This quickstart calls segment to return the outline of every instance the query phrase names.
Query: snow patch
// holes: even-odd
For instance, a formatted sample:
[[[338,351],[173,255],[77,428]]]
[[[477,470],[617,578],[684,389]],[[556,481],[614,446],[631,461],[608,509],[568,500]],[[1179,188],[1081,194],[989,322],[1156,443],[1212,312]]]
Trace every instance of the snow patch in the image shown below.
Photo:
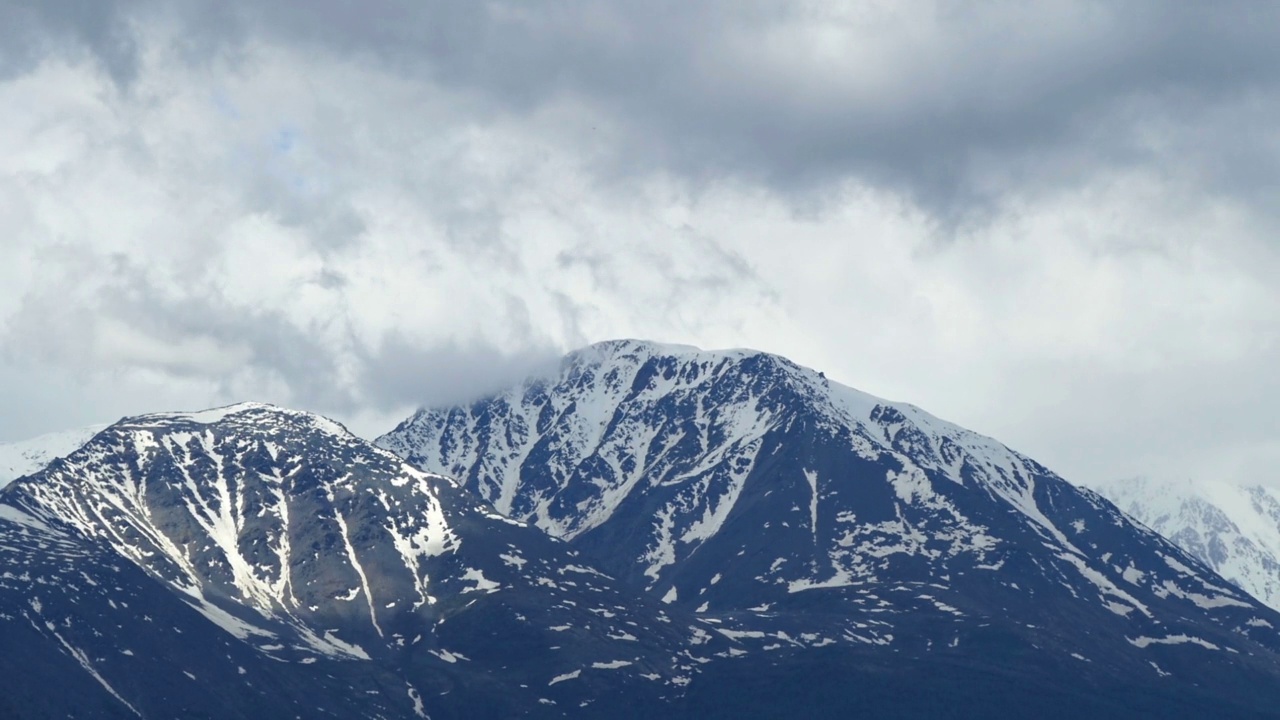
[[[581,670],[580,669],[571,672],[556,676],[547,684],[550,686],[562,682],[579,678],[581,674]]]
[[[1212,650],[1219,650],[1220,648],[1216,645],[1200,638],[1183,634],[1166,636],[1162,638],[1157,638],[1142,636],[1135,638],[1126,638],[1131,644],[1139,648],[1146,648],[1154,644],[1164,644],[1168,645],[1183,644],[1194,644]]]
[[[475,582],[474,586],[465,588],[461,591],[463,594],[473,592],[479,592],[490,593],[495,592],[501,588],[500,584],[486,578],[481,570],[473,568],[468,568],[466,572],[461,576],[461,580]]]

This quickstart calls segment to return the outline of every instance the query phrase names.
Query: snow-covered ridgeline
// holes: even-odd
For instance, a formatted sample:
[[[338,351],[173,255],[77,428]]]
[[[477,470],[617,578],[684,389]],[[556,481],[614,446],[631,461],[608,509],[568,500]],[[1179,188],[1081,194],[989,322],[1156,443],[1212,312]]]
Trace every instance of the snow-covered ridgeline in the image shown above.
[[[639,580],[664,599],[714,610],[716,597],[733,601],[742,591],[716,582],[720,573],[709,558],[741,565],[751,587],[780,586],[792,593],[901,578],[947,584],[954,572],[995,571],[1029,543],[1052,550],[1038,561],[1075,594],[1086,593],[1113,615],[1152,617],[1138,590],[1194,603],[1242,604],[1236,593],[1190,571],[1174,574],[1162,559],[1171,549],[1150,535],[1132,557],[1126,547],[1099,551],[1114,528],[1129,524],[1096,494],[1076,488],[1000,442],[941,420],[910,404],[886,401],[830,381],[822,374],[779,357],[747,350],[709,351],[637,341],[611,341],[568,355],[555,376],[534,379],[469,406],[424,409],[377,442],[425,469],[452,475],[501,510],[566,539],[624,558],[612,568],[626,575],[629,560]],[[770,549],[750,556],[757,542]],[[740,529],[725,530],[732,517]]]
[[[594,346],[576,354],[563,377],[553,386],[533,382],[498,395],[478,415],[456,412],[446,419],[419,413],[418,420],[402,426],[405,432],[387,434],[378,443],[404,456],[412,456],[415,446],[438,447],[453,476],[477,480],[479,493],[503,513],[526,520],[555,535],[571,539],[604,523],[643,477],[658,475],[663,484],[673,485],[696,478],[728,460],[751,455],[761,436],[776,425],[773,411],[758,404],[758,397],[743,393],[701,401],[688,408],[693,413],[682,430],[662,435],[653,415],[671,397],[699,395],[718,379],[708,370],[749,357],[751,351],[727,351],[702,360],[698,373],[648,375],[642,388],[636,384],[644,362],[640,356],[612,352],[608,346]],[[589,461],[599,491],[576,504],[571,513],[560,512],[554,505],[577,469]],[[528,461],[542,462],[561,483],[532,493],[520,484],[521,467]],[[668,345],[657,346],[674,357],[699,356],[695,347]],[[708,523],[729,508],[716,501],[696,509],[707,514]],[[735,489],[732,482],[714,494],[732,499]],[[485,430],[490,427],[502,429],[498,436]],[[681,462],[696,453],[696,462]]]
[[[328,561],[295,554],[294,541],[313,532],[299,527],[333,524],[347,538],[346,516],[358,514],[369,497],[382,506],[387,519],[379,524],[424,603],[433,600],[422,590],[432,583],[422,559],[453,552],[460,544],[445,518],[437,491],[460,492],[451,480],[419,471],[387,452],[375,450],[327,418],[251,403],[199,413],[168,413],[128,419],[101,433],[95,442],[66,458],[23,487],[22,501],[32,514],[71,527],[86,536],[105,540],[116,552],[174,585],[206,616],[239,637],[273,638],[273,633],[253,624],[281,622],[295,629],[317,652],[339,656],[368,657],[360,647],[315,633],[301,617],[334,601],[319,583],[299,584],[294,574]],[[241,605],[257,612],[258,619],[235,618],[205,598],[229,592]],[[359,552],[349,546],[346,566],[352,576],[364,579]],[[359,583],[375,629],[377,624],[373,593],[366,581]],[[329,510],[316,518],[315,510],[327,506]]]
[[[1050,539],[1069,545],[1065,534],[1037,509],[1033,477],[1044,469],[996,441],[937,418],[909,404],[887,401],[827,380],[824,375],[778,357],[747,350],[703,351],[689,346],[615,340],[571,354],[560,376],[532,381],[468,409],[423,410],[377,443],[423,465],[443,470],[469,482],[500,511],[531,522],[569,540],[605,522],[643,477],[658,477],[661,484],[677,484],[730,459],[748,468],[762,436],[792,419],[784,402],[799,397],[827,425],[857,427],[856,448],[868,457],[887,448],[962,484],[969,475],[1033,520]],[[595,464],[590,473],[599,491],[577,502],[573,513],[557,512],[554,503],[584,462]],[[534,453],[560,483],[533,491],[521,485],[521,468]],[[693,397],[692,414],[677,432],[663,432],[675,415],[667,410]],[[692,507],[711,523],[730,509],[721,505]],[[677,458],[697,451],[700,462],[691,468],[672,461],[673,450]],[[736,488],[731,484],[718,494],[731,504]],[[659,359],[662,371],[653,373],[652,360]],[[779,388],[791,397],[779,400]],[[715,532],[704,524],[699,533]]]
[[[326,418],[254,402],[196,413],[164,413],[125,419],[105,430],[78,451],[6,489],[0,497],[0,520],[108,548],[163,582],[208,621],[274,660],[313,663],[321,659],[375,661],[401,657],[410,644],[450,664],[463,655],[441,646],[436,634],[445,622],[489,594],[513,597],[531,633],[547,633],[550,626],[593,629],[558,641],[575,649],[544,671],[575,662],[626,677],[648,674],[671,684],[695,671],[697,660],[676,653],[688,642],[686,633],[652,607],[631,608],[610,577],[583,564],[569,547],[522,523],[501,516],[446,477],[419,470],[392,453],[360,439]],[[619,641],[634,657],[617,666]],[[646,653],[660,660],[640,663]]]

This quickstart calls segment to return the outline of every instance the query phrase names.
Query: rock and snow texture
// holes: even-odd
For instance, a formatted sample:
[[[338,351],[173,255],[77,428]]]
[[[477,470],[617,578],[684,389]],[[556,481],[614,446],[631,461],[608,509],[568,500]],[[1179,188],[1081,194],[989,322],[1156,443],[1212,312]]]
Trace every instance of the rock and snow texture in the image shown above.
[[[1140,477],[1097,484],[1094,488],[1122,509],[1270,607],[1280,609],[1280,489],[1256,485],[1244,485],[1225,482],[1203,482]]]
[[[0,489],[16,478],[39,471],[54,459],[70,454],[107,426],[100,425],[73,430],[51,433],[27,440],[14,442],[0,443]]]
[[[777,717],[790,715],[904,717],[1261,717],[1280,706],[1280,616],[1090,491],[1079,490],[1015,451],[908,406],[863,395],[774,356],[616,341],[572,354],[558,374],[465,407],[425,410],[381,441],[392,453],[360,440],[325,418],[258,404],[129,418],[99,433],[84,446],[0,491],[0,716],[485,718],[492,717]]]
[[[1200,637],[1222,649],[1258,640],[1274,647],[1277,633],[1249,622],[1271,612],[1090,491],[1077,489],[1028,457],[907,404],[885,401],[841,385],[777,356],[745,350],[709,351],[635,341],[613,341],[568,355],[555,376],[532,380],[470,405],[423,409],[377,442],[423,469],[452,475],[502,512],[567,540],[610,572],[669,604],[696,612],[725,634],[760,650],[841,644],[923,648],[954,647],[979,627],[1001,624],[1032,646],[1124,663],[1154,675],[1147,653],[1176,644],[1127,644],[1122,637]],[[1064,617],[1088,620],[1108,640],[1103,651]]]
[[[245,404],[201,413],[171,413],[128,418],[99,433],[85,446],[0,491],[0,638],[31,631],[77,658],[77,666],[124,709],[146,715],[149,700],[126,675],[139,661],[106,648],[137,642],[150,662],[170,655],[157,631],[207,639],[216,658],[181,668],[198,685],[202,676],[237,685],[258,682],[250,672],[240,681],[237,667],[275,666],[287,684],[313,672],[342,675],[347,682],[383,684],[389,675],[400,689],[364,711],[368,716],[395,716],[424,702],[427,715],[465,700],[484,702],[464,690],[483,678],[498,703],[534,702],[533,692],[573,706],[628,686],[639,700],[678,691],[707,655],[732,645],[729,640],[705,648],[691,642],[693,618],[634,596],[563,543],[497,513],[446,477],[425,473],[318,416],[257,404]],[[585,682],[545,690],[552,677],[579,671]],[[139,622],[156,624],[156,632],[132,636]],[[288,706],[289,716],[315,714]],[[140,605],[160,608],[139,617]],[[300,668],[292,676],[280,666]]]

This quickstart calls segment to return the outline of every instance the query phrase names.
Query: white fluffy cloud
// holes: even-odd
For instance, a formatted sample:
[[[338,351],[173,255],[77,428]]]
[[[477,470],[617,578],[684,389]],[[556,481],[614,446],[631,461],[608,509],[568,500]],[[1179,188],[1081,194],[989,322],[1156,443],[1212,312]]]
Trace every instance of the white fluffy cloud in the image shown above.
[[[110,33],[85,33],[83,17],[23,18],[47,37],[0,70],[0,395],[0,439],[144,412],[254,398],[330,412],[365,432],[381,431],[420,402],[463,400],[587,342],[625,336],[776,351],[867,391],[910,402],[996,437],[1081,481],[1140,472],[1264,477],[1280,454],[1280,406],[1276,217],[1264,190],[1277,174],[1276,78],[1257,73],[1251,31],[1228,12],[1210,36],[1246,38],[1218,55],[1195,42],[1194,13],[1174,14],[1162,34],[1101,5],[1006,6],[960,12],[927,2],[896,10],[869,2],[785,12],[704,4],[670,18],[617,5],[521,15],[502,3],[460,24],[459,41],[395,32],[366,14],[345,21],[323,2],[308,24],[288,9],[188,24],[211,10],[194,2],[178,13],[132,2],[118,6]],[[1159,64],[1180,49],[1204,56],[1200,71]]]

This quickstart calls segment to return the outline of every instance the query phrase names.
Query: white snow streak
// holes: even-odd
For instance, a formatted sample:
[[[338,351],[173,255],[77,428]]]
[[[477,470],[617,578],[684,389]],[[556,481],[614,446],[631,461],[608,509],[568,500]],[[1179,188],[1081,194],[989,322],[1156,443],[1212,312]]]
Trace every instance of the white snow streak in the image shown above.
[[[335,510],[334,517],[339,526],[349,562],[359,577],[369,610],[372,624],[380,637],[384,636],[377,619],[374,599],[367,578],[350,541],[347,524],[341,513]]]

